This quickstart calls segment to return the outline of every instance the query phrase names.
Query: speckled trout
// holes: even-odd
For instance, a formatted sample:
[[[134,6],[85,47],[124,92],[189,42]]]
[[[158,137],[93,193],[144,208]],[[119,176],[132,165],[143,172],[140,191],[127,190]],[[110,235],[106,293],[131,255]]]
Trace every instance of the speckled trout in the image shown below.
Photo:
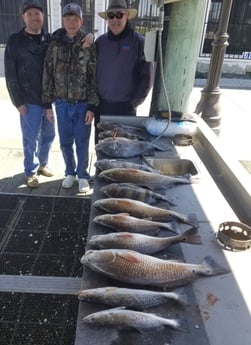
[[[162,222],[153,221],[149,219],[142,219],[131,216],[127,213],[109,214],[110,213],[97,216],[93,219],[94,223],[107,227],[120,232],[124,232],[145,233],[153,233],[157,232],[162,229],[173,232],[177,232],[177,227],[175,222],[164,223]]]
[[[118,329],[130,329],[132,328],[137,330],[141,333],[157,332],[166,327],[170,327],[178,330],[185,331],[187,330],[183,323],[178,319],[169,319],[155,315],[156,314],[142,312],[138,311],[129,310],[124,307],[119,307],[115,308],[109,309],[91,314],[83,318],[84,322],[92,325],[108,327],[115,327]]]
[[[193,227],[180,235],[165,237],[155,237],[142,234],[132,233],[127,232],[117,233],[112,233],[101,235],[93,235],[90,239],[88,243],[92,248],[101,249],[127,249],[134,250],[141,253],[146,254],[153,254],[161,251],[167,248],[173,244],[181,242],[185,243],[194,244],[202,244],[201,239],[198,233],[198,229]]]
[[[124,168],[111,168],[113,169],[104,170],[97,176],[101,179],[112,182],[122,182],[131,183],[142,187],[146,187],[152,189],[150,190],[155,190],[166,189],[176,184],[191,184],[191,181],[190,177],[178,177],[165,175],[158,173],[144,171],[136,169]]]
[[[93,204],[94,207],[98,208],[107,212],[114,213],[122,213],[124,212],[136,217],[141,218],[152,218],[164,220],[170,217],[177,219],[181,222],[194,225],[194,222],[187,216],[177,212],[166,209],[153,206],[147,204],[140,201],[126,198],[109,198],[103,199],[96,200]]]
[[[217,264],[212,257],[206,256],[200,264],[192,264],[160,259],[152,256],[138,253],[139,252],[123,249],[109,249],[105,250],[89,250],[81,257],[81,263],[93,270],[114,279],[128,283],[133,284],[166,287],[172,287],[181,286],[189,283],[201,275],[210,276],[228,273],[229,271]]]
[[[179,291],[164,292],[147,290],[139,289],[119,288],[119,287],[108,286],[106,287],[97,288],[82,290],[77,293],[78,299],[86,302],[93,303],[99,303],[104,304],[115,307],[124,306],[129,308],[142,309],[148,308],[163,304],[171,300],[177,302],[181,304],[187,304],[187,296],[183,292]]]

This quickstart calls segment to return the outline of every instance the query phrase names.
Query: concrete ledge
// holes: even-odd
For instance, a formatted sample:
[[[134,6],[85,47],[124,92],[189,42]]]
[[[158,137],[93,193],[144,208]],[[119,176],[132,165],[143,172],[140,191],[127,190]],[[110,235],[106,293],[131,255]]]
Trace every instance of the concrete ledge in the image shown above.
[[[242,222],[251,225],[251,216],[250,212],[251,206],[251,177],[243,166],[236,160],[232,158],[226,148],[222,147],[216,135],[203,120],[198,115],[194,114],[194,117],[197,122],[198,126],[195,141],[195,148],[203,162],[233,209]]]

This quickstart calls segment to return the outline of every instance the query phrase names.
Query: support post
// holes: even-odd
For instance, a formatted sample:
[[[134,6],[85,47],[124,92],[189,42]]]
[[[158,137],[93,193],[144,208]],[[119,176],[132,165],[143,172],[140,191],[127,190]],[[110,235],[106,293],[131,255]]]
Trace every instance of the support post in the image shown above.
[[[200,114],[207,124],[217,133],[219,132],[220,128],[221,118],[221,114],[220,99],[221,91],[219,85],[219,83],[221,76],[225,53],[228,45],[228,41],[229,35],[227,34],[227,30],[231,11],[232,5],[233,0],[222,0],[222,5],[220,17],[218,30],[214,37],[214,41],[212,43],[212,53],[210,62],[207,82],[207,86],[201,91],[201,98],[199,102],[196,107],[195,113]]]

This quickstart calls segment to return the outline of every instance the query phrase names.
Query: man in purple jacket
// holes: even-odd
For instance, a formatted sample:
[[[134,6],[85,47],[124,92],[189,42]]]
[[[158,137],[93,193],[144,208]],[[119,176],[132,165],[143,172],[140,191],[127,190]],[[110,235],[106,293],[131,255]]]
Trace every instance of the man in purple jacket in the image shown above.
[[[144,37],[132,29],[129,20],[137,15],[137,9],[128,9],[125,0],[111,0],[107,9],[105,12],[100,12],[99,16],[108,21],[108,32],[98,37],[96,41],[97,53],[97,84],[100,101],[100,115],[136,115],[136,107],[143,102],[152,86],[153,76],[153,64],[146,61],[144,53]]]

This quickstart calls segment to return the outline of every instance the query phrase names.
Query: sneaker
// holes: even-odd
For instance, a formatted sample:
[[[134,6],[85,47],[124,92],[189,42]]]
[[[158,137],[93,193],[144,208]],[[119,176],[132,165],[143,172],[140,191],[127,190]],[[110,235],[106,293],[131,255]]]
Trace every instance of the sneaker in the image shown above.
[[[90,189],[90,187],[87,179],[80,178],[78,181],[79,181],[79,192],[82,193],[87,193]]]
[[[27,185],[32,188],[36,188],[39,187],[39,183],[38,178],[34,175],[27,177]]]
[[[50,168],[49,168],[46,166],[40,166],[38,170],[38,175],[40,175],[40,174],[47,177],[52,177],[54,175]]]
[[[76,176],[72,175],[67,175],[63,181],[62,183],[62,187],[65,188],[71,188],[73,186],[76,179]]]

